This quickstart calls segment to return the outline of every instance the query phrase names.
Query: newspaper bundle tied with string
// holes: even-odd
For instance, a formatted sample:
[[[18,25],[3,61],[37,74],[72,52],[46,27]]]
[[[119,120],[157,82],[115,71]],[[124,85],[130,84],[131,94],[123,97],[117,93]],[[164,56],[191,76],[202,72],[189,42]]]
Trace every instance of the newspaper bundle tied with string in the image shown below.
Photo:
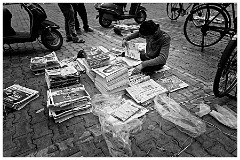
[[[199,136],[206,131],[206,124],[200,119],[193,115],[189,112],[183,108],[176,102],[168,96],[166,95],[168,94],[158,94],[154,99],[154,103],[155,103],[154,107],[163,118],[170,121],[176,125],[178,126],[179,130],[187,134],[192,137],[197,137]]]
[[[98,94],[93,97],[91,101],[93,108],[93,114],[98,115],[101,126],[101,131],[103,136],[106,141],[110,154],[114,157],[128,157],[132,156],[131,143],[129,138],[130,134],[136,133],[137,131],[141,130],[143,118],[142,118],[148,110],[145,108],[137,104],[133,101],[128,99],[129,100],[122,99],[121,96],[112,95],[104,94]]]

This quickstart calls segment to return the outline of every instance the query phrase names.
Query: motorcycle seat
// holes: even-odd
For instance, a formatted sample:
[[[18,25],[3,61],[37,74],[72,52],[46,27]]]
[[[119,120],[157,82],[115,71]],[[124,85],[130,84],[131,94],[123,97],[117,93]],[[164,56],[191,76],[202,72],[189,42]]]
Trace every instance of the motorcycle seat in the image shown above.
[[[103,9],[115,11],[118,15],[123,15],[124,14],[123,9],[123,7],[122,6],[111,3],[104,3],[99,6]]]

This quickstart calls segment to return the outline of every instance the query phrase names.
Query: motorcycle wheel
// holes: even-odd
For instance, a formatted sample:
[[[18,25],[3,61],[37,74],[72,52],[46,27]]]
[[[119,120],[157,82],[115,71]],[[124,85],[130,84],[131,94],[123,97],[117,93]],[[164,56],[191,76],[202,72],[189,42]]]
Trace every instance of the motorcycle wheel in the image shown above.
[[[137,13],[137,17],[133,19],[138,23],[139,24],[145,21],[147,17],[147,15],[145,11],[143,10],[142,10]]]
[[[99,23],[102,27],[106,28],[110,26],[112,22],[112,21],[104,18],[102,13],[101,15],[100,13],[99,18]]]
[[[63,38],[61,34],[58,30],[53,29],[50,31],[44,31],[42,35],[41,36],[41,40],[43,45],[47,48],[54,51],[57,50],[59,50],[61,47],[63,43]]]

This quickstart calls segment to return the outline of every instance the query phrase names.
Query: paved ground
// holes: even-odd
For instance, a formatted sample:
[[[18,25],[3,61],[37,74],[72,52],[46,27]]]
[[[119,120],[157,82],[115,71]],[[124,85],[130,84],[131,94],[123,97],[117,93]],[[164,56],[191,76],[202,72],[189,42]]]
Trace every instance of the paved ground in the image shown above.
[[[100,124],[97,117],[92,114],[85,115],[73,118],[60,124],[55,124],[52,119],[48,117],[48,113],[46,107],[46,96],[47,86],[43,75],[39,76],[33,75],[29,68],[30,57],[41,56],[51,53],[44,46],[37,42],[32,43],[16,44],[12,45],[14,51],[10,52],[5,52],[3,56],[3,89],[15,83],[38,90],[41,96],[21,110],[9,114],[3,122],[3,157],[41,156],[48,157],[52,156],[57,157],[77,157],[81,156],[88,157],[103,157],[110,156],[106,143],[100,132]],[[191,112],[195,111],[196,104],[203,102],[208,104],[213,108],[214,104],[225,105],[237,112],[237,101],[228,97],[216,98],[212,92],[212,83],[216,70],[217,63],[225,45],[226,41],[221,42],[200,52],[200,48],[195,47],[187,43],[182,32],[182,26],[184,22],[184,17],[180,17],[178,21],[172,22],[166,17],[165,8],[166,4],[144,4],[148,10],[148,18],[159,22],[162,28],[167,31],[172,36],[171,53],[167,64],[172,68],[164,74],[174,74],[191,85],[187,88],[179,91],[172,94],[172,98]],[[134,157],[146,157],[144,156],[159,157],[177,156],[184,157],[237,157],[237,130],[233,130],[221,124],[209,115],[205,116],[201,119],[214,125],[215,126],[208,125],[205,133],[198,137],[192,139],[192,143],[187,149],[183,150],[190,143],[189,136],[182,132],[172,123],[163,119],[154,109],[147,113],[146,118],[142,126],[142,131],[130,136],[132,152]],[[99,26],[98,22],[95,18],[97,13],[94,9],[92,4],[86,4],[89,15],[89,24],[95,29],[95,33],[84,33],[82,36],[86,42],[83,44],[64,43],[61,50],[55,52],[60,60],[69,57],[76,56],[77,52],[83,47],[101,45],[107,48],[120,47],[120,41],[121,37],[116,36],[111,29],[105,29]],[[13,20],[12,24],[14,29],[23,31],[29,29],[28,19],[25,12],[17,5],[7,5],[13,15]],[[43,6],[47,13],[49,19],[60,25],[62,34],[65,38],[63,16],[56,4],[44,4]],[[87,76],[83,75],[81,81],[85,86],[91,96],[97,93],[99,93]],[[128,20],[123,23],[132,23],[134,20]],[[35,113],[42,108],[46,109],[39,113]],[[152,78],[157,78],[157,74]]]

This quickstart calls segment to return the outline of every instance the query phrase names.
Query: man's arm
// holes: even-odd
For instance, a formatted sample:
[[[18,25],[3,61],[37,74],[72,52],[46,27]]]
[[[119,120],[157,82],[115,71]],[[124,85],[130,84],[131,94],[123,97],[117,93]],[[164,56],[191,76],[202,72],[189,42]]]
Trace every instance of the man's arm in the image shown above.
[[[148,66],[153,66],[163,64],[161,65],[165,65],[169,54],[170,42],[170,37],[166,39],[164,40],[166,41],[164,41],[162,46],[159,52],[160,52],[158,56],[152,59],[148,60],[142,62],[142,67],[144,68]]]
[[[138,30],[137,32],[135,32],[128,36],[124,38],[123,39],[127,41],[132,40],[130,39],[134,39],[140,37],[140,34]]]

